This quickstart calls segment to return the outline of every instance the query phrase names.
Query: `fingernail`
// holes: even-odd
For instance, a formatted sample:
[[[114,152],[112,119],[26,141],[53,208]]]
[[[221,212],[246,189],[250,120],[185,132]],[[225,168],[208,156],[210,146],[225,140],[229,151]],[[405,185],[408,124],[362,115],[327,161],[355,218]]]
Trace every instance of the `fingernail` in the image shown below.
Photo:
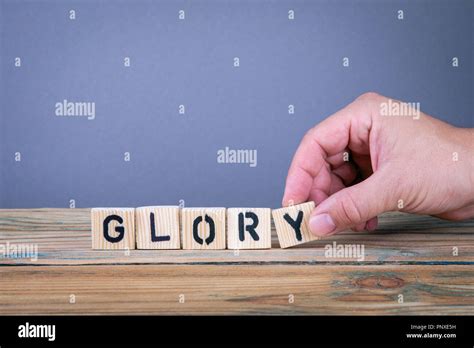
[[[310,228],[313,234],[320,236],[322,236],[330,234],[336,229],[336,226],[333,221],[329,214],[319,214],[321,215],[316,215],[311,217],[309,223]]]

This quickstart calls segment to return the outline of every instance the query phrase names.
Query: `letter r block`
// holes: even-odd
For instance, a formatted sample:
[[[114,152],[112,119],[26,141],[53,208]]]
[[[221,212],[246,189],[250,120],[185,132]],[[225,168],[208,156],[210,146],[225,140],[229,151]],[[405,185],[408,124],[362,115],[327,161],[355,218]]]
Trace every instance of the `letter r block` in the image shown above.
[[[229,208],[227,211],[227,241],[229,249],[267,249],[271,248],[271,208]]]
[[[179,206],[149,206],[147,207],[140,207],[136,209],[136,225],[137,249],[180,249],[179,211]]]
[[[92,249],[99,250],[116,250],[135,249],[135,208],[91,208],[92,236]]]
[[[226,249],[226,208],[183,208],[181,211],[181,219],[182,237],[183,249]]]
[[[281,248],[287,248],[296,245],[319,239],[310,232],[309,225],[309,218],[311,213],[315,206],[314,202],[307,202],[302,204],[287,207],[274,210],[272,212],[276,230]]]

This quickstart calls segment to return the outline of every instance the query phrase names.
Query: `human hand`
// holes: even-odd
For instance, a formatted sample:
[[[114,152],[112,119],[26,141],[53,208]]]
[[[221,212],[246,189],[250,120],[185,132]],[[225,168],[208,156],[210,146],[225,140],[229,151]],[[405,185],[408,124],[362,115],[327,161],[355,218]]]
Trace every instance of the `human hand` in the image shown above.
[[[395,116],[396,107],[400,109],[408,105],[374,93],[366,93],[307,132],[294,156],[286,182],[283,205],[297,204],[311,200],[317,204],[311,216],[309,225],[313,233],[320,236],[330,235],[348,228],[358,231],[366,230],[373,231],[377,226],[377,216],[384,212],[397,210],[412,213],[433,215],[445,219],[458,220],[474,217],[474,129],[457,128],[427,115],[412,107]],[[392,111],[391,117],[384,113]]]

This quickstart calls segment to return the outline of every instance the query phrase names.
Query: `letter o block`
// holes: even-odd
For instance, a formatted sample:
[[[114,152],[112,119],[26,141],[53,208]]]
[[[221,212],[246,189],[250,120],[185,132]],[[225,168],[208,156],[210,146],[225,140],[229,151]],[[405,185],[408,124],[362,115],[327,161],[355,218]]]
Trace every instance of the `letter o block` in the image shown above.
[[[229,249],[267,249],[271,248],[271,208],[229,208],[227,211],[227,241]]]
[[[226,249],[226,208],[183,208],[181,211],[181,217],[182,239],[183,249]]]
[[[309,227],[309,218],[311,213],[315,206],[314,202],[310,201],[302,204],[287,207],[274,210],[272,212],[276,230],[281,248],[286,248],[318,239],[320,239],[311,233]]]
[[[92,249],[99,250],[116,250],[135,249],[135,208],[91,208],[92,234]]]

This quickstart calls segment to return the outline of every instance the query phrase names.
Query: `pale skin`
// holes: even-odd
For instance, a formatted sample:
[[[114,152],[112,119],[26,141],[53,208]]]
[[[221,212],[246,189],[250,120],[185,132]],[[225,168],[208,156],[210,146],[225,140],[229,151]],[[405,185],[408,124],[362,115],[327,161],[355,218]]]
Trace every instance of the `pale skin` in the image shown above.
[[[350,228],[356,231],[375,231],[378,223],[377,216],[387,211],[401,211],[409,213],[430,215],[449,220],[461,220],[474,217],[474,129],[457,128],[421,112],[416,116],[383,116],[382,105],[389,102],[389,98],[373,93],[366,93],[344,108],[329,117],[308,131],[302,140],[295,154],[288,173],[282,206],[312,201],[317,204],[310,218],[310,229],[317,236],[328,236]],[[401,103],[392,99],[391,103]]]

